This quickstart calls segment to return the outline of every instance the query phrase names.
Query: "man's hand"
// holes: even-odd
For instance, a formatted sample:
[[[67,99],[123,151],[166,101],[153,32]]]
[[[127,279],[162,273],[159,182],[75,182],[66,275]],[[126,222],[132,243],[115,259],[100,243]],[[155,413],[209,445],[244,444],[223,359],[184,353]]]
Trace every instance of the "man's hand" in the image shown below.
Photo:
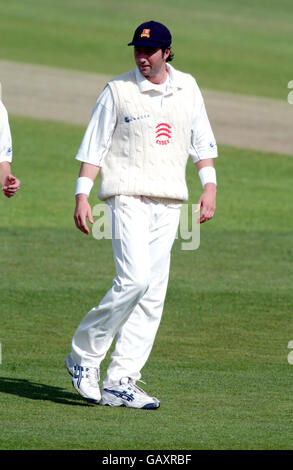
[[[2,191],[7,198],[11,198],[18,190],[20,186],[20,181],[11,174],[10,174],[6,176],[2,187]]]
[[[216,190],[217,188],[215,184],[211,183],[207,183],[204,187],[204,191],[200,198],[198,202],[198,208],[193,212],[197,213],[201,211],[198,221],[199,223],[203,223],[211,219],[214,215],[216,207]]]
[[[83,232],[88,235],[90,232],[90,230],[87,225],[86,220],[88,219],[91,224],[95,223],[94,222],[92,215],[91,208],[88,202],[87,196],[84,194],[77,194],[76,197],[76,206],[74,214],[74,218],[76,227]]]

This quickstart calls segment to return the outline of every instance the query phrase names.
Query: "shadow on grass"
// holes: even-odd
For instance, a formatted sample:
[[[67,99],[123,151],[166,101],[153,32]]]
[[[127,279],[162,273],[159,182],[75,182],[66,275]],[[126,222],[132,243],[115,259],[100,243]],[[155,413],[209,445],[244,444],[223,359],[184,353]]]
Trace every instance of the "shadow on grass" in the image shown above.
[[[91,404],[86,402],[77,394],[67,392],[63,388],[44,384],[36,383],[25,379],[21,379],[6,377],[0,377],[0,392],[19,396],[20,397],[36,400],[46,400],[61,404],[83,406],[94,406]]]

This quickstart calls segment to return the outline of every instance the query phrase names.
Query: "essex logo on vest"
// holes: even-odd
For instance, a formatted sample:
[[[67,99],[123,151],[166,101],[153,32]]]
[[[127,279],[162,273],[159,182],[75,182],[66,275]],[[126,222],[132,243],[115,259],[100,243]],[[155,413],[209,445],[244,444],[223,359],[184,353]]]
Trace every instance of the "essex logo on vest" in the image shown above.
[[[170,125],[166,123],[161,123],[156,126],[156,143],[159,145],[168,145],[170,142],[172,135],[172,129]]]

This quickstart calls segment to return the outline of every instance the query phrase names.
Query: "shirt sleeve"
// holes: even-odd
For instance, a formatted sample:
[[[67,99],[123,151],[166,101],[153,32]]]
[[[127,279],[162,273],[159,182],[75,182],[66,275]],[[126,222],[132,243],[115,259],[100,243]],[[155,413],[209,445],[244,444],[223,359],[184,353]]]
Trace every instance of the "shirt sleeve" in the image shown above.
[[[191,136],[191,140],[189,152],[192,159],[194,163],[204,159],[212,158],[216,158],[218,154],[216,141],[208,118],[202,94],[197,84],[196,85],[196,104],[194,110],[192,122]]]
[[[1,100],[0,102],[0,162],[8,161],[10,164],[12,160],[12,141],[7,110]]]
[[[112,93],[109,85],[107,85],[96,102],[87,128],[84,135],[82,142],[75,159],[80,161],[102,167],[103,165],[103,160],[111,145],[113,132],[116,125],[116,110]]]

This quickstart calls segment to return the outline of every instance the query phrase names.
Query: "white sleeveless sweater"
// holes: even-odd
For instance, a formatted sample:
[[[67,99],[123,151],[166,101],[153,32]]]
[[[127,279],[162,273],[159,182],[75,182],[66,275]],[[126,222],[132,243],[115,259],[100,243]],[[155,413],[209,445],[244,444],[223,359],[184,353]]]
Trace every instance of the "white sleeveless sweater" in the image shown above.
[[[151,98],[153,91],[141,92],[136,80],[135,69],[122,75],[109,82],[113,94],[117,116],[117,123],[112,138],[112,143],[109,151],[104,160],[101,170],[101,182],[98,194],[99,198],[103,200],[115,195],[139,195],[180,200],[188,200],[188,194],[185,175],[191,136],[191,123],[195,97],[195,80],[190,75],[180,72],[182,80],[182,88],[176,89],[170,94],[164,97],[163,105],[161,109],[154,105]]]

